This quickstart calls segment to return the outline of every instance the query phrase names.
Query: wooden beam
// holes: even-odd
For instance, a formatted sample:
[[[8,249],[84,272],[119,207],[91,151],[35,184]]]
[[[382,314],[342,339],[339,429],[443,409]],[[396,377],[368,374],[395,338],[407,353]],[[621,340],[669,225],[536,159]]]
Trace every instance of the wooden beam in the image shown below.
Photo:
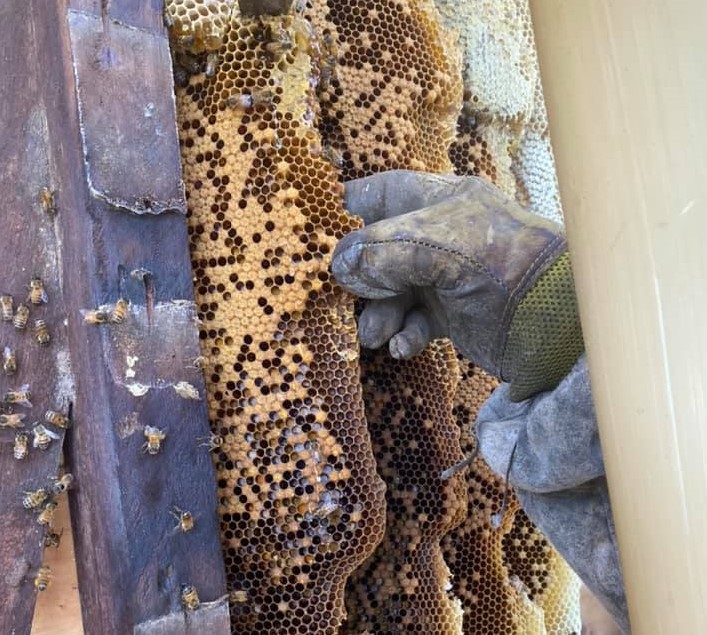
[[[23,491],[50,489],[59,464],[63,432],[48,424],[49,429],[60,436],[44,451],[31,446],[31,428],[34,421],[42,421],[45,410],[66,408],[73,395],[73,381],[67,342],[66,308],[62,292],[61,238],[55,218],[41,207],[39,200],[40,190],[51,183],[55,157],[49,136],[49,112],[57,87],[56,79],[41,69],[45,61],[39,48],[37,26],[26,3],[1,3],[0,11],[0,119],[3,123],[0,146],[3,164],[0,173],[0,261],[2,265],[0,293],[13,295],[15,307],[24,302],[31,310],[26,329],[16,329],[11,322],[0,321],[0,352],[7,346],[17,354],[17,371],[11,376],[0,370],[0,402],[8,391],[27,383],[31,392],[31,407],[3,405],[3,411],[25,416],[21,430],[0,427],[0,565],[0,632],[24,635],[30,632],[36,593],[33,582],[41,566],[45,529],[37,523],[38,511],[28,511],[22,504]],[[41,276],[48,294],[48,301],[38,306],[27,302],[28,286],[33,276]],[[30,434],[29,456],[21,461],[12,457],[16,432]],[[48,346],[40,346],[33,335],[34,319],[45,320],[52,339]]]
[[[55,332],[55,341],[44,351],[43,366],[30,360],[29,344],[19,363],[37,396],[32,417],[68,398],[73,404],[74,425],[67,436],[67,465],[77,478],[71,506],[85,633],[131,633],[142,624],[172,615],[181,625],[170,632],[187,634],[193,615],[185,613],[180,601],[181,584],[193,584],[204,602],[217,601],[226,591],[217,520],[214,472],[208,450],[198,441],[209,434],[202,372],[193,365],[199,351],[181,183],[168,47],[158,3],[113,2],[67,4],[33,0],[0,7],[3,71],[0,77],[3,155],[10,158],[0,178],[5,209],[2,242],[8,290],[18,295],[34,273],[43,271],[51,301],[42,308]],[[0,617],[0,631],[30,633],[32,576],[40,561],[35,532],[26,531],[28,517],[4,482],[2,490],[15,505],[9,523],[23,534],[11,546],[25,564],[5,569],[4,582],[21,590],[12,596],[17,615],[4,604]],[[121,296],[130,303],[123,323],[91,325],[83,317],[101,304],[109,312]],[[38,473],[21,477],[25,488],[55,473],[57,455],[48,453],[31,465]],[[160,453],[143,452],[145,425],[160,428],[166,433]],[[36,200],[44,185],[55,191],[56,214],[46,214]],[[171,513],[176,508],[192,512],[195,528],[185,534]],[[229,633],[227,609],[221,601],[216,618],[211,633]],[[18,267],[9,267],[12,253]],[[191,386],[199,398],[190,399]]]

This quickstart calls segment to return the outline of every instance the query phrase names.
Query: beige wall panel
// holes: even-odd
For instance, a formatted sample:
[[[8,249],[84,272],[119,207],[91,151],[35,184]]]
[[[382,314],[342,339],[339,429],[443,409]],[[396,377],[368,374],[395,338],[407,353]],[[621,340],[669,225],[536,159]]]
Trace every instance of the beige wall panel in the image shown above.
[[[536,0],[531,3],[562,198],[572,254],[629,601],[634,635],[661,635],[706,632],[707,615],[707,248],[707,4],[700,0],[672,2],[653,0],[623,1]]]

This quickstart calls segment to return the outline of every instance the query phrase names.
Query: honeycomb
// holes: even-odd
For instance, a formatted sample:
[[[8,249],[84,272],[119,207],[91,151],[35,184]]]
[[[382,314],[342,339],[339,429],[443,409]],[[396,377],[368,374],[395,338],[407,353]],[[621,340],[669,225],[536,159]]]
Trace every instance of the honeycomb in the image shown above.
[[[337,239],[359,225],[343,211],[341,181],[399,168],[452,172],[480,174],[527,203],[533,191],[548,192],[545,163],[533,168],[538,152],[527,140],[530,130],[543,145],[548,138],[538,114],[542,99],[536,72],[496,98],[508,69],[537,68],[532,52],[499,73],[485,98],[497,111],[472,108],[484,94],[467,80],[462,94],[461,64],[452,30],[443,28],[432,0],[299,1],[293,16],[243,19],[230,1],[167,0],[167,12],[176,60],[186,53],[190,73],[176,93],[189,216],[191,250],[212,428],[224,441],[213,453],[217,471],[223,544],[230,590],[234,633],[383,633],[387,632],[569,634],[563,572],[569,572],[511,498],[498,530],[490,516],[499,511],[505,487],[479,458],[467,472],[442,482],[439,475],[474,445],[469,423],[496,383],[463,362],[460,370],[450,343],[438,341],[412,362],[395,361],[384,352],[358,352],[353,305],[328,275],[329,256]],[[455,26],[487,20],[493,35],[519,37],[525,47],[533,45],[523,2],[500,2],[516,9],[499,22],[491,2],[461,3]],[[388,486],[385,500],[375,465]],[[460,38],[468,56],[472,40]]]
[[[197,54],[207,51],[216,51],[221,48],[224,37],[230,26],[230,17],[236,0],[166,0],[164,10],[165,22],[169,28],[171,46],[173,50],[184,51]]]
[[[327,269],[336,240],[359,224],[344,212],[337,172],[325,155],[315,127],[316,101],[311,93],[311,55],[315,48],[308,24],[299,17],[243,18],[233,12],[216,60],[202,59],[202,68],[215,63],[212,73],[196,72],[176,95],[188,209],[189,234],[212,431],[224,441],[213,453],[216,466],[223,549],[230,593],[234,633],[337,633],[344,616],[343,590],[346,578],[379,541],[383,530],[383,485],[378,477],[366,427],[358,368],[358,349],[352,299],[336,286]]]
[[[464,457],[460,452],[459,429],[450,415],[456,384],[456,361],[450,347],[433,342],[424,358],[411,361],[400,361],[371,357],[363,362],[365,370],[364,395],[378,469],[387,484],[386,502],[387,512],[386,533],[375,553],[357,570],[349,581],[347,599],[349,618],[345,632],[358,633],[369,631],[375,633],[419,632],[449,635],[461,632],[462,614],[460,602],[448,593],[449,572],[440,547],[440,539],[467,515],[466,486],[462,474],[444,481],[440,477],[439,465],[453,465]],[[431,385],[440,390],[435,399],[424,398]]]
[[[458,31],[463,52],[464,98],[457,136],[449,151],[457,174],[477,175],[489,180],[534,212],[558,222],[562,221],[561,207],[533,32],[528,0],[482,0],[458,3],[451,0],[435,0],[445,26]]]

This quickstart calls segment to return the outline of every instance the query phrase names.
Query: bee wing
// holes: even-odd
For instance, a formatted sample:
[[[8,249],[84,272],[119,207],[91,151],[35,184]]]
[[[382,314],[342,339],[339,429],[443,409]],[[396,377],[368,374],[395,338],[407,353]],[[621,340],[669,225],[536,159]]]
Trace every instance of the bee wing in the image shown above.
[[[45,432],[48,436],[54,440],[58,440],[60,437],[60,435],[46,428],[45,427]]]

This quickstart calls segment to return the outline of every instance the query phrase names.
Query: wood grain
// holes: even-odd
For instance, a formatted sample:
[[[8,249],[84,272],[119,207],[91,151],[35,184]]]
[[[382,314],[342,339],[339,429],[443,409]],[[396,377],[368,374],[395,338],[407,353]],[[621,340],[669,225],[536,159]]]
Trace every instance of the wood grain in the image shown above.
[[[0,114],[5,127],[0,144],[5,163],[0,177],[3,229],[0,239],[4,289],[21,298],[32,274],[44,277],[51,301],[34,312],[48,320],[54,339],[47,349],[33,345],[31,333],[21,335],[2,322],[0,335],[17,344],[20,366],[16,381],[30,383],[35,397],[28,421],[41,418],[43,411],[73,402],[74,424],[66,438],[67,466],[77,479],[70,501],[84,625],[87,635],[131,634],[137,625],[182,612],[179,586],[193,583],[204,602],[218,600],[226,591],[216,514],[215,480],[210,455],[197,439],[208,434],[203,378],[192,362],[199,354],[185,219],[180,213],[157,213],[146,218],[114,208],[88,188],[87,173],[96,157],[85,156],[79,122],[74,53],[87,42],[69,30],[68,2],[45,3],[35,0],[24,3],[4,3],[0,8]],[[29,633],[35,594],[32,581],[41,561],[41,534],[31,512],[22,508],[20,491],[41,486],[57,471],[58,443],[47,453],[34,452],[27,461],[15,466],[11,454],[11,433],[0,429],[0,470],[3,478],[0,559],[0,633]],[[168,48],[157,3],[111,1],[97,7],[110,25],[110,42],[94,32],[94,40],[95,66],[78,77],[79,83],[100,76],[106,101],[119,101],[126,90],[139,91],[139,84],[170,76]],[[177,153],[176,127],[172,114],[171,125],[161,131],[146,158],[144,145],[122,155],[112,168],[125,191],[133,190],[137,198],[149,196],[141,170],[164,165],[178,184],[182,178],[175,163],[159,160]],[[124,86],[126,56],[120,34],[133,26],[150,27],[153,31],[139,30],[163,53],[133,73],[129,87]],[[103,304],[112,306],[120,296],[130,300],[130,312],[122,324],[88,325],[83,313]],[[145,425],[161,427],[168,434],[158,455],[143,453]],[[176,529],[173,507],[190,510],[197,522],[188,535]],[[37,203],[40,187],[55,189],[56,215],[47,215]],[[144,108],[159,98],[165,102],[154,105],[160,113],[173,108],[173,94],[167,90],[151,95]],[[183,398],[173,387],[184,380],[198,390],[199,400]],[[116,130],[137,128],[133,110],[127,108]],[[120,25],[114,17],[140,16],[139,25]],[[91,122],[93,139],[101,135],[101,117]],[[11,383],[0,376],[3,389]]]

